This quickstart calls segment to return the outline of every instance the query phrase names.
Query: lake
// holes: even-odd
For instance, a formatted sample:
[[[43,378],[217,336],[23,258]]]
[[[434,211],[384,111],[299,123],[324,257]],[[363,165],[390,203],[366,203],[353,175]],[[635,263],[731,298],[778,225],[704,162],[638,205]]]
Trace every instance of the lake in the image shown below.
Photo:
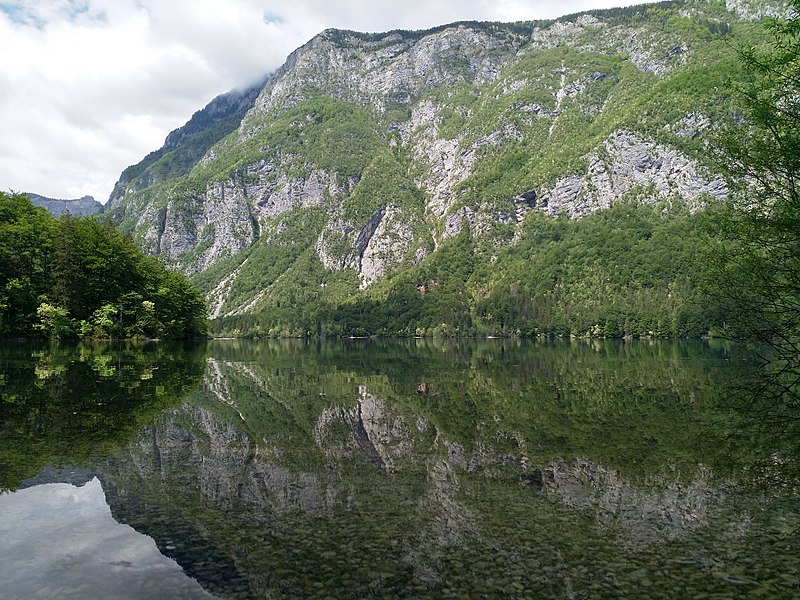
[[[667,598],[800,598],[800,498],[792,464],[792,441],[762,427],[730,390],[744,363],[729,344],[709,342],[615,341],[420,340],[263,341],[217,340],[197,345],[148,344],[57,346],[3,343],[0,353],[0,599],[45,598]]]

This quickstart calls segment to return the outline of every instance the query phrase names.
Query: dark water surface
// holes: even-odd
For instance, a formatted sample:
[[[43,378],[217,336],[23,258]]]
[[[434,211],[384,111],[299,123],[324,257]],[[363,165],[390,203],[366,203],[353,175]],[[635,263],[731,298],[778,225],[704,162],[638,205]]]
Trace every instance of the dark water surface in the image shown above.
[[[465,342],[357,340],[321,343],[218,341],[198,346],[0,346],[0,537],[0,599],[75,598],[800,598],[800,503],[795,479],[783,473],[789,459],[767,430],[752,428],[725,390],[741,363],[726,346],[695,342]]]

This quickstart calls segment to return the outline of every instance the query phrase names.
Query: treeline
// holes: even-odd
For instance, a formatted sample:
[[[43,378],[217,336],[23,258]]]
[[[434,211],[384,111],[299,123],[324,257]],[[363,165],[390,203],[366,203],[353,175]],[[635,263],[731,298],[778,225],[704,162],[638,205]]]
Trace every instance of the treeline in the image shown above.
[[[466,231],[448,241],[422,263],[363,293],[332,303],[320,296],[317,302],[299,304],[288,311],[277,303],[256,314],[231,316],[211,322],[214,334],[280,337],[329,336],[428,336],[454,337],[487,336],[620,338],[625,337],[697,338],[709,334],[720,320],[701,290],[708,259],[712,212],[692,214],[682,203],[654,206],[626,202],[579,220],[530,213],[517,242],[500,248],[484,244]]]
[[[25,195],[0,193],[0,337],[39,336],[60,338],[71,337],[91,337],[102,338],[159,337],[182,338],[204,336],[207,332],[206,309],[203,296],[184,276],[170,271],[154,259],[147,257],[127,238],[122,236],[109,221],[101,222],[92,218],[53,217],[43,208],[34,207]]]

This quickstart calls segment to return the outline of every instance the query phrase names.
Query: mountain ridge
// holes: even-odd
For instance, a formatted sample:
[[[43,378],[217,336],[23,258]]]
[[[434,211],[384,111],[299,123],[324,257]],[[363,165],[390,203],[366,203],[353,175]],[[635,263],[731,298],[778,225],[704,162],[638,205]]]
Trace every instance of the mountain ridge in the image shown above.
[[[42,196],[34,193],[27,192],[25,194],[34,206],[38,206],[46,208],[52,215],[59,216],[65,214],[69,214],[73,216],[79,217],[102,213],[104,210],[104,205],[94,199],[94,197],[88,195],[75,199],[59,199]]]
[[[569,15],[552,21],[507,24],[462,22],[422,31],[370,34],[327,29],[293,52],[265,82],[235,128],[208,147],[202,157],[174,178],[120,181],[110,213],[144,247],[190,275],[209,295],[212,316],[269,315],[276,328],[284,304],[310,303],[316,310],[380,299],[418,272],[450,241],[465,233],[477,264],[494,264],[499,250],[519,244],[533,213],[584,218],[623,201],[637,201],[663,212],[686,204],[692,212],[729,192],[710,164],[706,150],[708,135],[734,104],[729,84],[739,68],[732,43],[758,41],[754,3],[688,0]],[[487,291],[468,277],[459,286],[471,315]],[[417,289],[431,289],[430,282],[416,281]]]
[[[254,95],[264,85],[265,77],[260,82],[240,90],[235,89],[217,96],[203,108],[195,112],[187,123],[168,134],[162,147],[148,154],[142,161],[123,170],[109,197],[108,206],[112,207],[121,197],[126,185],[136,178],[140,178],[138,190],[160,179],[183,175],[188,167],[205,153],[208,148],[230,132],[231,126],[251,107]],[[141,179],[142,173],[148,173],[149,177]],[[174,161],[168,163],[171,154]],[[160,164],[162,169],[157,169]]]

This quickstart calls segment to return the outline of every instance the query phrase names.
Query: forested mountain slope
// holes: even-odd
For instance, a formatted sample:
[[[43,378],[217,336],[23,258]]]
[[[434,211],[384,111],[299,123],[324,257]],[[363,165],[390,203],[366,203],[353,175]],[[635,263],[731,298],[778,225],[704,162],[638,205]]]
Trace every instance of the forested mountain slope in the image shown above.
[[[294,52],[277,72],[250,91],[220,98],[196,115],[190,136],[171,136],[164,147],[124,173],[107,207],[112,218],[150,252],[187,273],[207,292],[217,332],[288,335],[320,334],[543,333],[603,335],[699,335],[713,323],[696,291],[696,275],[703,263],[699,209],[729,194],[724,180],[711,168],[706,147],[716,125],[734,110],[733,84],[740,70],[736,47],[764,39],[757,21],[766,15],[781,15],[781,6],[747,1],[688,0],[572,15],[548,22],[451,24],[426,31],[370,34],[328,29]]]

